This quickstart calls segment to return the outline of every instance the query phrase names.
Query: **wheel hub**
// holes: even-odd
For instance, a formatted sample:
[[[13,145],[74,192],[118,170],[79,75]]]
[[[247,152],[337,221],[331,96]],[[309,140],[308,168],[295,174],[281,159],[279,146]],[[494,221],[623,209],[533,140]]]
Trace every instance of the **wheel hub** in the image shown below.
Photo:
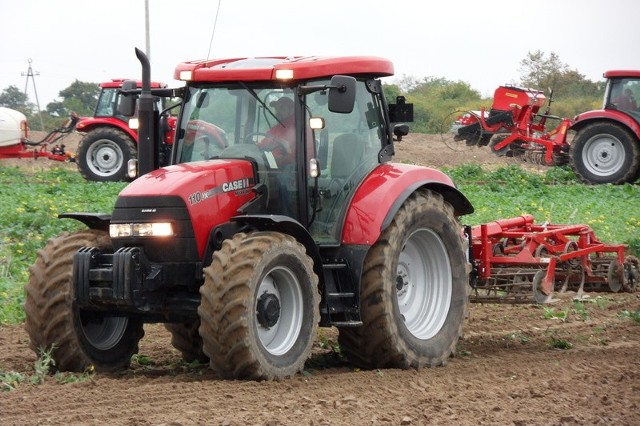
[[[264,292],[257,301],[257,319],[259,324],[268,329],[274,326],[279,321],[281,309],[280,306],[280,302],[275,294]]]
[[[625,159],[624,154],[624,149],[619,140],[610,136],[597,135],[587,142],[583,151],[583,161],[587,169],[592,173],[599,176],[609,175],[618,171],[623,165]]]

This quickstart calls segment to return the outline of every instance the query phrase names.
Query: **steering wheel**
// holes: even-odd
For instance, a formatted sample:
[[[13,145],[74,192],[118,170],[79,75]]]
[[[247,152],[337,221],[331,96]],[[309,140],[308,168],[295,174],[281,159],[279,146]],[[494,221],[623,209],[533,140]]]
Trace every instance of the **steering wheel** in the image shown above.
[[[285,152],[289,152],[289,143],[287,140],[262,132],[253,132],[248,134],[244,138],[244,143],[251,143],[256,145],[265,138],[271,139],[284,148]],[[258,138],[258,140],[254,140],[252,139],[257,136],[261,136],[263,138]]]
[[[220,155],[223,149],[219,145],[218,143],[214,143],[209,135],[204,134],[199,136],[193,141],[194,150],[198,146],[202,145],[202,150],[198,149],[197,153],[198,153],[201,158],[207,160]]]

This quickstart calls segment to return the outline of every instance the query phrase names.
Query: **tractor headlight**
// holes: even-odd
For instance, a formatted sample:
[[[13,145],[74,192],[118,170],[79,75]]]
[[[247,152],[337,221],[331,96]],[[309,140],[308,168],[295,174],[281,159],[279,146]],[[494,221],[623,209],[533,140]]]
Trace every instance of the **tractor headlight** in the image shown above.
[[[168,222],[153,222],[155,223],[111,224],[109,229],[111,238],[116,238],[137,236],[142,237],[168,237],[174,235],[173,225]]]

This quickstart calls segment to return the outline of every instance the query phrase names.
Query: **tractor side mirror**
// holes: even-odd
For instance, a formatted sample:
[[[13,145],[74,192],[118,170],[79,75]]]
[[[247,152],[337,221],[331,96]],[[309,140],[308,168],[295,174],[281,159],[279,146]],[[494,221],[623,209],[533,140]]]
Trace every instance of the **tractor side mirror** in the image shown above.
[[[128,91],[136,90],[136,82],[132,80],[127,80],[123,82],[121,89],[121,94],[119,104],[117,109],[119,113],[123,115],[128,117],[132,117],[135,113],[136,101],[136,97],[132,94],[127,94]]]
[[[347,114],[352,112],[355,104],[356,88],[356,78],[349,76],[336,75],[331,78],[328,103],[328,107],[329,111],[337,113],[343,113]]]
[[[405,136],[409,134],[409,126],[405,124],[395,124],[393,128],[393,133],[396,137],[397,139],[395,140],[400,141],[401,141],[403,136]]]

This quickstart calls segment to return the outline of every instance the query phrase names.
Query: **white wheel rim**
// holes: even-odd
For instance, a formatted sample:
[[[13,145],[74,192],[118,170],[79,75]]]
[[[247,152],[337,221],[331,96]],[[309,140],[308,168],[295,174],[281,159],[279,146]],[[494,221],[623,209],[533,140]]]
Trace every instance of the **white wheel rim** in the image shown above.
[[[585,144],[582,153],[582,160],[585,167],[591,174],[598,176],[609,176],[619,171],[624,164],[625,156],[625,152],[623,144],[614,136],[606,134],[599,134],[589,139]]]
[[[452,295],[452,275],[448,253],[442,240],[436,233],[429,229],[419,229],[412,233],[400,254],[396,279],[396,290],[398,305],[406,327],[411,334],[417,338],[424,340],[432,338],[440,331],[444,324],[450,307]]]
[[[285,267],[276,267],[269,271],[265,276],[259,286],[254,308],[257,318],[259,298],[265,293],[275,296],[279,302],[280,308],[280,313],[276,323],[270,327],[263,326],[256,318],[257,334],[262,345],[271,355],[278,356],[287,353],[294,345],[298,339],[302,327],[303,317],[303,297],[299,281],[293,272]]]
[[[117,172],[122,166],[124,160],[123,158],[123,154],[118,144],[111,140],[107,139],[102,139],[90,145],[87,154],[87,164],[90,170],[95,174],[101,176],[110,176]]]

